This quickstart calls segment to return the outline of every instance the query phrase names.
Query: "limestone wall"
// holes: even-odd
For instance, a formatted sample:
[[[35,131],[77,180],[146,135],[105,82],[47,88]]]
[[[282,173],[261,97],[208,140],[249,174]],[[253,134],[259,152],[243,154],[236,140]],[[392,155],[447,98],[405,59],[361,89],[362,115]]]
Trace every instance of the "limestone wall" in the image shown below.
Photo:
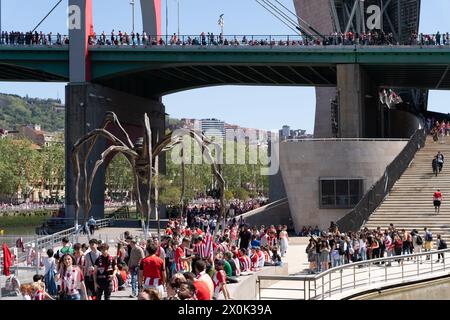
[[[313,227],[317,225],[321,228],[327,228],[331,221],[336,221],[348,213],[351,209],[319,209],[319,177],[354,178],[364,179],[363,188],[363,194],[383,175],[386,167],[402,150],[406,145],[408,141],[358,141],[354,140],[344,141],[337,141],[333,140],[321,141],[310,140],[312,141],[282,142],[280,146],[280,168],[283,174],[286,191],[288,196],[291,215],[297,233],[304,225]]]

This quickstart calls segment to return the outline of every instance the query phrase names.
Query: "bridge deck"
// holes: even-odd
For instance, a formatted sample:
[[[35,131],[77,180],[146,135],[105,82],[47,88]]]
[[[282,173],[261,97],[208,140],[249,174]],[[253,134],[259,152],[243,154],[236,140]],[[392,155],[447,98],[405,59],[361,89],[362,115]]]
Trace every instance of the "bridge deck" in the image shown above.
[[[137,95],[146,96],[162,95],[187,89],[219,85],[261,85],[284,86],[335,86],[337,81],[336,64],[361,64],[373,80],[380,85],[399,87],[411,87],[429,89],[450,89],[450,46],[264,46],[178,46],[118,47],[94,46],[89,49],[92,62],[92,82],[101,84]],[[15,46],[0,46],[0,81],[55,81],[66,82],[69,78],[69,61],[68,46],[39,47]]]

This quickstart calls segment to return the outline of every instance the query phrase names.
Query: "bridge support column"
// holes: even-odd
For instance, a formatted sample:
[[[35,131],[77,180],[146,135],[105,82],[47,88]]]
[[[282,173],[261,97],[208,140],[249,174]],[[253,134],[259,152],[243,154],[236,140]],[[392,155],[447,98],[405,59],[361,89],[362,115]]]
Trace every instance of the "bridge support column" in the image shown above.
[[[142,135],[142,129],[144,113],[148,114],[151,120],[153,143],[155,145],[157,136],[161,139],[164,135],[165,127],[165,108],[158,96],[153,99],[143,98],[131,95],[105,87],[88,83],[66,85],[66,107],[65,130],[66,160],[66,201],[66,218],[75,218],[75,212],[74,206],[75,200],[75,180],[71,155],[72,148],[78,139],[101,125],[107,110],[115,112],[133,142]],[[105,168],[104,164],[98,171],[91,191],[92,208],[90,214],[97,218],[104,218]],[[100,138],[97,142],[88,161],[88,174],[92,169],[107,145],[104,138]],[[120,139],[126,138],[112,127],[107,127],[110,131]],[[165,172],[165,158],[160,156],[160,172]],[[83,216],[82,210],[80,210],[80,221]],[[80,202],[83,196],[80,192]]]
[[[339,98],[339,137],[344,138],[359,138],[363,137],[363,119],[365,84],[365,76],[359,64],[349,64],[347,65],[337,65],[337,86]]]

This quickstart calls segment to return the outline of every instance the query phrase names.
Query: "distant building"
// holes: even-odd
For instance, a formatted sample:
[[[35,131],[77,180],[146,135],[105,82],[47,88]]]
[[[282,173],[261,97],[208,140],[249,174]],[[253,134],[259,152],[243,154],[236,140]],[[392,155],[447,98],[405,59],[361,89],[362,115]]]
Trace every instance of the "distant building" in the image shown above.
[[[283,137],[289,137],[291,134],[290,126],[284,125],[281,130],[280,136]]]
[[[33,125],[23,125],[18,127],[17,131],[11,132],[10,133],[11,136],[16,139],[20,139],[23,138],[28,139],[34,144],[40,147],[48,146],[55,143],[58,143],[57,138],[58,132],[46,132],[42,130],[39,124]]]
[[[218,137],[225,138],[225,124],[223,121],[213,118],[211,119],[204,119],[200,120],[201,126],[201,130],[205,135],[210,137],[214,136]]]
[[[306,134],[306,130],[300,129],[292,130],[291,131],[290,126],[284,125],[281,130],[279,130],[279,137],[281,141],[285,140],[294,139],[311,138],[312,136],[313,135]]]

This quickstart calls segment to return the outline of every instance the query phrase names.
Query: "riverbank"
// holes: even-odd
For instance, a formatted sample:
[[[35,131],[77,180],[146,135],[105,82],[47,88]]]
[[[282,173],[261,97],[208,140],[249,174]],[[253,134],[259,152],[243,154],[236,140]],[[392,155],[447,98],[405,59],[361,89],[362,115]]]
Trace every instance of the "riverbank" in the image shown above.
[[[28,215],[14,216],[6,216],[0,217],[0,230],[3,230],[3,235],[34,235],[36,227],[41,226],[45,219],[49,218],[52,214],[49,212],[45,214]]]

